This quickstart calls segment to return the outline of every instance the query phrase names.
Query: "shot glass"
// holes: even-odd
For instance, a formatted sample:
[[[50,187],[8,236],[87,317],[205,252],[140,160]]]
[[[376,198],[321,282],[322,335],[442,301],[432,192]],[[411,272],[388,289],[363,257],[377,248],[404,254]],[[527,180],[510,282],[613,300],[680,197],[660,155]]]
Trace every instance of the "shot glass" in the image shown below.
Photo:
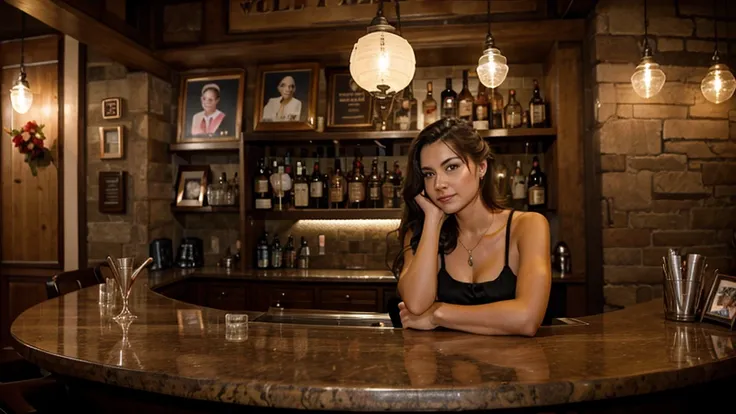
[[[105,283],[99,284],[99,295],[98,304],[107,306],[111,306],[115,304],[115,299],[119,293],[117,289],[116,282],[114,278],[106,278]]]
[[[246,341],[248,338],[248,314],[242,314],[228,313],[225,318],[226,320],[226,329],[225,336],[227,341],[238,342]]]

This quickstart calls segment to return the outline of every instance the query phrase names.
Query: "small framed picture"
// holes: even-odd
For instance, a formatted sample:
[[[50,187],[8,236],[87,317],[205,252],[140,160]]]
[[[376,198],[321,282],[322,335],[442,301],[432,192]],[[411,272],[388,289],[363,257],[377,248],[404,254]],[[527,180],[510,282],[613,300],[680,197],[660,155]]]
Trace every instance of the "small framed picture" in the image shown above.
[[[100,159],[121,159],[124,155],[123,126],[119,126],[115,127],[99,127],[100,141]]]
[[[177,180],[177,191],[176,206],[183,207],[202,207],[204,204],[205,196],[208,183],[209,170],[209,166],[185,165],[181,165],[179,169]]]
[[[198,309],[177,309],[177,320],[180,335],[192,334],[190,335],[202,335],[204,332],[204,328],[202,311]]]
[[[279,64],[258,67],[258,74],[254,115],[254,131],[299,131],[315,129],[318,92],[319,70],[319,63],[297,63],[293,64]]]
[[[204,74],[194,74],[183,75],[179,100],[179,116],[177,130],[177,142],[198,142],[237,141],[240,135],[242,118],[245,82],[245,73],[242,69]]]
[[[112,119],[118,119],[122,117],[122,98],[107,98],[102,100],[101,108],[102,112],[102,118],[107,120]]]
[[[353,79],[348,68],[331,68],[326,70],[326,75],[328,88],[327,105],[328,106],[327,127],[338,129],[353,128],[360,129],[371,128],[373,125],[373,100],[370,94],[361,88]]]
[[[717,273],[716,274],[714,281],[701,316],[701,322],[705,319],[728,325],[732,330],[736,319],[736,277]]]

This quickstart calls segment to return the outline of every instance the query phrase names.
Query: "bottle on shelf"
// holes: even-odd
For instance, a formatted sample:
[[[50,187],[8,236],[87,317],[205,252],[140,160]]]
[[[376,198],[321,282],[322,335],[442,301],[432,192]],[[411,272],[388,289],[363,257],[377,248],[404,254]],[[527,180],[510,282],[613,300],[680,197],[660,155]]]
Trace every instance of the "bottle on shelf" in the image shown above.
[[[365,178],[362,172],[362,163],[359,159],[357,153],[353,163],[353,173],[347,178],[348,186],[348,208],[361,208],[364,206],[366,193],[365,182]]]
[[[510,129],[513,128],[520,128],[522,125],[522,110],[521,106],[516,99],[516,91],[513,89],[509,89],[509,100],[505,108],[505,117],[506,121],[505,126]]]
[[[478,93],[473,105],[473,128],[476,130],[488,130],[490,127],[489,116],[490,112],[489,108],[490,104],[486,92],[486,86],[479,82]]]
[[[269,177],[266,171],[264,158],[260,158],[254,180],[255,200],[255,209],[260,210],[268,210],[272,209],[272,196],[269,183]]]
[[[437,103],[433,96],[433,86],[431,81],[427,83],[427,91],[426,98],[422,101],[423,121],[423,126],[425,127],[436,121],[438,116],[437,109]]]
[[[457,97],[457,117],[464,120],[468,122],[473,122],[473,110],[474,100],[473,96],[468,87],[468,70],[463,70],[463,85],[462,89],[460,93]]]
[[[300,269],[308,269],[309,267],[310,249],[306,240],[302,235],[301,239],[301,243],[297,257],[297,267]]]
[[[522,170],[521,161],[517,160],[513,176],[511,180],[512,200],[512,205],[515,210],[525,210],[525,205],[527,197],[527,193],[526,180]]]
[[[547,111],[547,104],[541,96],[539,85],[537,80],[535,78],[533,82],[534,86],[533,95],[530,100],[529,109],[529,121],[530,127],[537,128],[543,128],[547,126],[547,121],[546,117]]]
[[[283,256],[284,268],[292,269],[296,267],[296,253],[293,236],[289,235],[286,246],[284,248],[283,252]]]
[[[256,263],[256,267],[260,269],[268,269],[270,260],[269,251],[268,232],[264,232],[260,239],[258,241],[257,246]]]
[[[233,177],[230,181],[228,196],[228,205],[239,205],[239,181],[238,174],[239,173],[235,172]]]
[[[382,204],[383,208],[395,208],[398,206],[394,204],[395,199],[394,188],[394,180],[395,178],[392,171],[388,169],[387,162],[388,161],[384,161],[384,170],[382,188],[382,196],[383,202]]]
[[[506,204],[509,202],[510,186],[510,181],[509,172],[506,166],[503,162],[498,162],[497,166],[493,169],[496,176],[494,178],[498,192],[498,197],[502,202]]]
[[[393,203],[395,208],[399,208],[403,207],[403,201],[402,192],[403,188],[402,183],[403,185],[402,175],[398,161],[394,161],[393,186],[393,196],[394,200]]]
[[[307,179],[304,174],[304,168],[301,161],[297,161],[296,167],[297,173],[294,182],[294,208],[305,208],[309,207],[310,195],[309,183]]]
[[[291,178],[285,173],[283,165],[279,165],[277,161],[274,159],[272,168],[276,171],[270,176],[270,182],[273,189],[273,211],[284,211],[289,209],[289,200],[290,202],[289,192],[291,189]]]
[[[329,208],[333,209],[337,208],[341,208],[344,206],[345,190],[345,179],[342,175],[341,167],[339,158],[335,158],[335,169],[330,179],[329,204]]]
[[[546,174],[541,169],[538,156],[534,156],[532,169],[530,171],[528,179],[528,205],[530,211],[544,211],[547,207],[547,190],[546,192],[547,183]]]
[[[490,101],[491,107],[491,123],[490,127],[493,129],[502,129],[506,128],[506,122],[504,112],[504,103],[503,96],[499,93],[497,88],[493,88]]]
[[[324,188],[324,178],[320,171],[320,166],[319,161],[315,161],[313,168],[313,172],[309,184],[309,203],[311,208],[319,209],[326,208],[326,200]]]
[[[411,102],[408,95],[408,88],[396,94],[399,95],[400,93],[400,97],[395,104],[394,119],[393,126],[399,130],[406,131],[410,129],[411,121]]]
[[[270,250],[270,260],[271,268],[277,269],[282,267],[282,261],[283,257],[282,256],[283,252],[278,235],[274,235]]]
[[[368,191],[368,199],[367,208],[381,208],[381,182],[378,171],[378,159],[374,158],[372,162],[371,173],[367,183]]]
[[[446,81],[446,86],[445,90],[441,93],[442,107],[442,117],[448,118],[457,116],[457,94],[452,88],[452,78],[447,76]]]
[[[413,91],[413,82],[410,82],[407,88],[408,93],[409,107],[409,130],[418,130],[418,103]]]

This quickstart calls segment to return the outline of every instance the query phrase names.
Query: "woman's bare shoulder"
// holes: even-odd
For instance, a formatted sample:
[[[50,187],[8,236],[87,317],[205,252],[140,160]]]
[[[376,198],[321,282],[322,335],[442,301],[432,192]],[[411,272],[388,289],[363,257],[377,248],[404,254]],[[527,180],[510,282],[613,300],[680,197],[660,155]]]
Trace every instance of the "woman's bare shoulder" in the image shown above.
[[[516,211],[512,220],[512,226],[522,232],[526,233],[527,231],[532,232],[546,231],[549,232],[549,222],[545,216],[536,212],[522,212]]]

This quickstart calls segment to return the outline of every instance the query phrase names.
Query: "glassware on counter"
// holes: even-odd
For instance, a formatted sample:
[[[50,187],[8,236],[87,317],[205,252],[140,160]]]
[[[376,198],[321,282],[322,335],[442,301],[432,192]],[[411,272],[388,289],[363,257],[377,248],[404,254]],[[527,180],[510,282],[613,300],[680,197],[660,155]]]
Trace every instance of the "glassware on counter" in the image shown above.
[[[210,184],[207,189],[207,194],[208,204],[212,206],[232,206],[238,204],[239,192],[239,186],[236,172],[232,180],[228,180],[225,172],[223,172],[220,177],[217,183]]]

